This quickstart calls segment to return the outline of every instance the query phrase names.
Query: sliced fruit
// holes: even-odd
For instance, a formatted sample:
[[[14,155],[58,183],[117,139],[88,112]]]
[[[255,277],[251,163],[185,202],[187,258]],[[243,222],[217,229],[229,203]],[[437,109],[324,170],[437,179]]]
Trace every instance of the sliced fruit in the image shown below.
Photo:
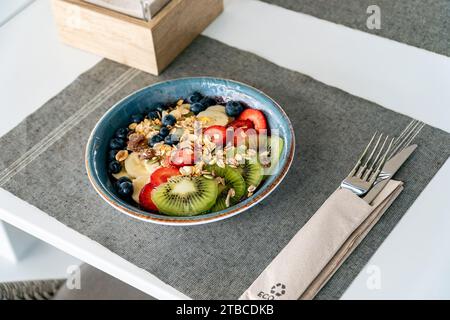
[[[146,175],[150,174],[150,173],[147,169],[144,163],[146,161],[139,159],[139,154],[134,152],[129,155],[125,161],[124,160],[125,169],[130,177],[135,178]]]
[[[152,200],[152,193],[155,188],[151,185],[153,184],[149,183],[144,186],[141,190],[140,194],[139,195],[139,206],[143,209],[148,211],[157,212],[158,212],[158,209]]]
[[[193,165],[194,163],[194,154],[192,150],[188,149],[175,149],[177,150],[173,150],[169,157],[169,163],[173,166],[178,167],[182,167],[188,165]]]
[[[230,199],[231,203],[235,203],[240,200],[246,191],[246,185],[244,179],[237,169],[229,167],[222,168],[216,165],[208,165],[205,170],[212,172],[214,176],[221,177],[223,178],[225,183],[225,189],[221,192],[221,196],[225,195],[226,196],[230,188],[234,188],[234,196]]]
[[[206,212],[215,204],[218,193],[218,185],[216,181],[200,177],[191,178],[189,177],[175,177],[155,189],[152,193],[152,200],[160,212],[174,216],[191,216],[200,214]]]
[[[178,168],[170,167],[163,167],[154,171],[150,178],[150,184],[155,188],[164,183],[171,177],[181,175]]]
[[[249,120],[233,120],[229,125],[229,127],[233,127],[234,129],[243,128],[245,129],[254,128],[253,122]]]
[[[204,136],[209,136],[212,142],[216,144],[217,145],[225,145],[226,139],[226,132],[227,128],[224,126],[215,125],[209,127],[205,129],[204,134]]]
[[[252,121],[248,120],[234,120],[234,121],[230,123],[228,127],[232,127],[234,130],[234,145],[237,146],[244,144],[247,145],[249,144],[249,136],[257,135],[255,130],[251,130],[249,129],[254,129],[254,126]],[[257,140],[253,140],[256,142],[257,144]],[[256,137],[253,139],[257,139]]]
[[[250,120],[253,124],[255,129],[258,131],[262,129],[267,129],[267,123],[266,118],[262,111],[255,109],[247,109],[242,112],[238,118],[238,120]]]
[[[227,208],[231,205],[231,197],[228,203],[227,202],[227,198],[230,187],[229,187],[222,183],[218,183],[218,196],[216,200],[216,202],[210,210],[211,212],[215,212],[223,210]]]
[[[206,110],[220,112],[224,114],[226,114],[225,107],[226,106],[218,105],[213,105],[215,106],[211,106],[206,109]]]
[[[224,210],[227,208],[226,201],[226,194],[220,193],[217,198],[216,202],[210,210],[211,212],[215,212],[219,211]]]
[[[145,175],[147,176],[142,176],[137,178],[132,181],[133,186],[133,190],[132,199],[137,203],[139,203],[139,199],[141,191],[145,185],[149,183],[150,181],[150,175]]]
[[[272,135],[267,138],[267,148],[268,156],[265,162],[264,159],[260,159],[264,168],[264,174],[266,177],[272,175],[275,171],[277,169],[280,158],[283,151],[284,145],[284,140],[280,137],[276,135]]]
[[[155,160],[145,160],[144,163],[144,165],[148,173],[146,176],[149,176],[160,167],[159,161]]]
[[[247,192],[248,190],[252,185],[255,188],[257,188],[263,179],[264,175],[264,168],[257,162],[252,162],[246,161],[244,165],[243,163],[238,169],[244,179],[244,180],[246,184],[246,188]]]
[[[213,111],[208,109],[206,110],[201,112],[197,115],[197,119],[202,122],[205,126],[209,126],[218,125],[225,126],[228,124],[229,120],[228,116],[224,113],[219,111]]]

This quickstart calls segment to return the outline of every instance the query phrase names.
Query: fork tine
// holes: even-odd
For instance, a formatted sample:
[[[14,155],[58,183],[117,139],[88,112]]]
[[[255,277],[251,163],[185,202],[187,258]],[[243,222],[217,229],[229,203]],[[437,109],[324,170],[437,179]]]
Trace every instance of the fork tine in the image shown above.
[[[413,140],[420,132],[425,125],[422,121],[413,120],[395,141],[394,146],[387,159],[391,158],[398,152],[409,146],[410,144]]]
[[[365,149],[359,158],[356,164],[350,173],[349,176],[351,176],[355,175],[356,172],[360,166],[362,162],[362,161],[370,147],[377,134],[377,132],[375,132],[375,133],[372,137],[369,143],[366,147]]]
[[[368,168],[364,175],[363,180],[367,180],[369,176],[372,172],[376,166],[379,159],[385,147],[386,143],[389,138],[389,136],[386,136],[383,143],[369,169]],[[380,140],[381,138],[382,134],[381,136],[380,134]],[[375,148],[374,151],[372,152],[375,152]]]
[[[408,133],[411,128],[416,122],[418,120],[413,119],[407,126],[400,134],[396,139],[394,145],[395,148],[399,142],[404,138],[404,135]]]
[[[383,136],[383,134],[381,133],[378,138],[375,144],[375,145],[369,155],[365,161],[365,163],[361,166],[357,172],[356,176],[360,178],[361,178],[363,174],[367,173],[367,170],[366,170],[374,155],[376,151]]]
[[[401,142],[397,145],[397,148],[400,148],[404,143],[413,133],[421,123],[422,122],[416,121],[414,125],[412,126],[408,132],[404,137]]]
[[[368,167],[367,166],[369,163],[375,152],[376,151],[383,136],[383,133],[381,133],[375,145],[375,146],[367,159],[364,166]]]
[[[377,167],[375,172],[370,176],[370,177],[369,181],[372,185],[378,177],[387,159],[387,157],[392,147],[395,140],[395,138],[392,138],[390,143],[382,158]]]
[[[417,129],[413,135],[409,138],[404,147],[405,148],[409,146],[415,138],[421,131],[425,126],[426,125],[425,123],[421,123],[421,124]]]

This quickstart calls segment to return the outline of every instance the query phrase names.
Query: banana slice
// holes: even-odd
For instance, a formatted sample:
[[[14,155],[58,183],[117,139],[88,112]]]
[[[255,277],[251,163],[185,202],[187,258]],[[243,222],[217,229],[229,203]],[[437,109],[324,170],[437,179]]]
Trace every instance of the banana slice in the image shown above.
[[[161,166],[159,162],[160,161],[144,160],[144,165],[147,171],[149,176],[156,170]]]
[[[197,119],[205,124],[205,126],[209,126],[216,125],[226,126],[228,124],[229,120],[228,116],[220,111],[216,111],[208,109],[206,110],[201,112],[197,115]]]
[[[123,167],[122,170],[118,173],[112,174],[114,178],[118,180],[119,179],[122,177],[126,177],[130,178],[127,172]]]
[[[139,157],[137,153],[131,153],[125,161],[125,169],[130,177],[135,178],[146,175],[150,175],[145,165],[145,160],[144,160],[139,159]]]
[[[225,107],[226,106],[218,105],[213,105],[215,106],[211,106],[206,109],[206,110],[220,112],[224,114],[226,114]]]
[[[132,181],[133,185],[133,193],[132,197],[135,202],[138,203],[139,203],[139,196],[141,191],[144,186],[150,182],[150,175],[146,174],[148,175],[138,177]]]

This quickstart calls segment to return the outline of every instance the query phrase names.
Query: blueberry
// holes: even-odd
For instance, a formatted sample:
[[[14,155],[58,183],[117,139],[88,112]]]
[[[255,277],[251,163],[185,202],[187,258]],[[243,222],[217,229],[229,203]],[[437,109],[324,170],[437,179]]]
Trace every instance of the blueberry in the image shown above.
[[[178,143],[179,141],[179,137],[177,135],[173,134],[166,136],[164,140],[164,143],[168,145],[172,145],[171,146]]]
[[[150,138],[148,142],[148,146],[153,147],[155,144],[160,142],[163,141],[164,138],[158,134]]]
[[[244,108],[240,102],[236,101],[230,101],[226,104],[225,108],[226,114],[230,117],[236,117],[240,115],[244,109]]]
[[[203,97],[203,95],[199,92],[194,92],[191,96],[187,97],[189,98],[187,99],[190,104],[194,104],[195,103],[200,102]]]
[[[122,128],[120,128],[116,130],[115,137],[123,139],[126,139],[129,131],[128,128],[124,127]]]
[[[124,176],[120,178],[114,183],[114,187],[117,189],[119,188],[120,184],[124,182],[128,182],[132,183],[131,179],[125,176]]]
[[[129,181],[125,181],[118,184],[117,191],[119,195],[120,196],[124,198],[130,197],[133,193],[133,184]]]
[[[112,149],[119,149],[117,150],[123,149],[126,145],[126,141],[124,139],[118,138],[114,138],[110,140],[109,147]]]
[[[153,109],[160,112],[161,114],[162,112],[163,111],[168,109],[168,106],[162,103],[158,103],[156,104],[155,104]]]
[[[116,154],[117,154],[119,150],[110,150],[108,153],[108,161],[112,161],[115,160]]]
[[[159,135],[162,137],[166,137],[169,133],[170,131],[171,130],[166,127],[162,127],[159,132]]]
[[[204,105],[200,103],[195,103],[190,106],[190,111],[191,111],[196,115],[202,111],[206,109]]]
[[[131,119],[132,123],[139,123],[144,120],[144,116],[141,114],[135,114],[131,116]]]
[[[210,97],[205,97],[199,102],[206,108],[210,106],[215,105],[217,104],[215,103],[217,103],[215,99]]]
[[[155,110],[156,111],[150,111],[148,114],[148,118],[153,120],[154,119],[159,119],[160,117],[159,112]]]
[[[125,176],[124,176],[120,178],[116,181],[115,185],[117,189],[119,185],[124,182],[130,182],[130,183],[132,182],[131,179]]]
[[[162,122],[163,126],[172,126],[176,123],[176,119],[173,115],[169,114],[163,117]]]
[[[114,173],[118,173],[122,170],[122,166],[121,165],[118,161],[114,160],[110,162],[108,166],[110,172],[114,174]]]

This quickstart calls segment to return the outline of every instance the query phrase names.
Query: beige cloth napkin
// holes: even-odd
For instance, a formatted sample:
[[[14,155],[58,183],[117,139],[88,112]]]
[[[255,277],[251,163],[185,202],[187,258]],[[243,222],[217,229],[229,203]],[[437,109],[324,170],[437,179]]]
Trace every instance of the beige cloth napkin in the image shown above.
[[[157,14],[170,0],[82,0],[99,6],[135,17],[140,19],[149,20]]]
[[[374,200],[371,205],[348,190],[339,189],[332,194],[319,209],[253,283],[243,294],[239,299],[243,300],[269,300],[312,299],[363,239],[397,197],[403,189],[403,182],[391,180]]]

